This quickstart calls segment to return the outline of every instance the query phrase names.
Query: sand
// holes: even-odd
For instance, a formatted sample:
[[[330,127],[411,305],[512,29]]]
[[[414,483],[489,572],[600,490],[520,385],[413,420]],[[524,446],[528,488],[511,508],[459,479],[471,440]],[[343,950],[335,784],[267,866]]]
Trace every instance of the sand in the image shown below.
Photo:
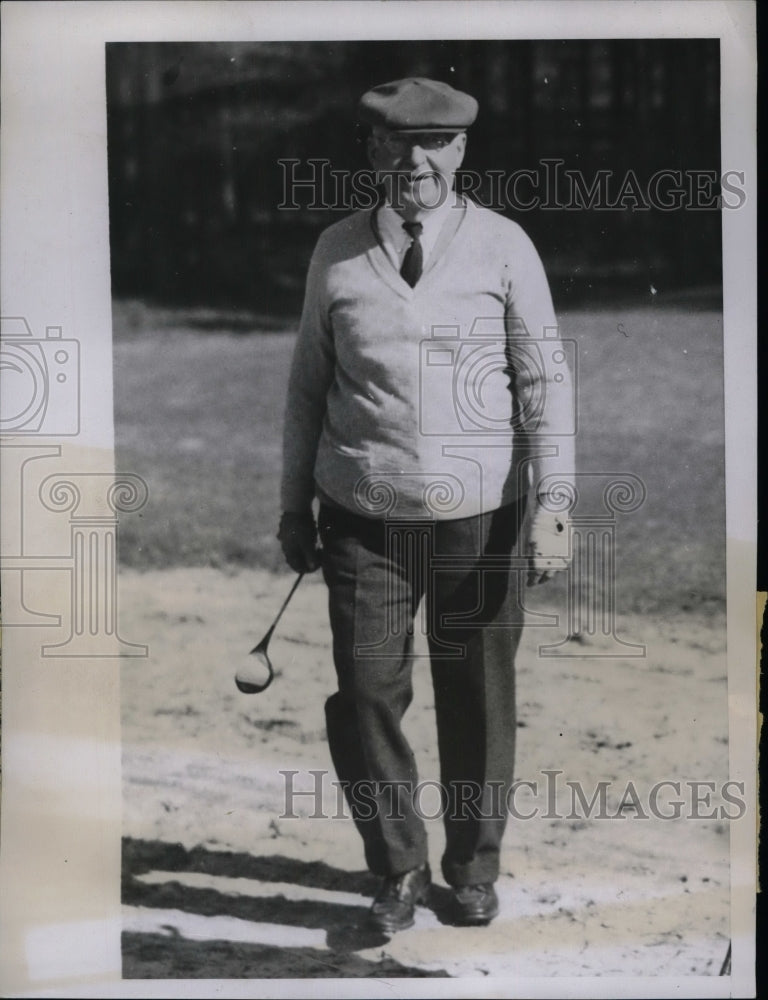
[[[446,922],[447,890],[439,877],[443,834],[439,817],[427,822],[435,884],[431,908],[419,908],[415,927],[389,939],[366,930],[365,914],[377,882],[366,872],[359,837],[338,800],[325,739],[323,705],[334,686],[324,589],[319,577],[305,578],[269,646],[277,677],[263,695],[240,695],[232,680],[238,661],[260,638],[290,587],[291,577],[256,570],[177,569],[120,575],[121,633],[126,640],[148,644],[148,658],[123,659],[122,679],[124,815],[124,978],[251,978],[325,976],[718,976],[729,940],[729,823],[739,810],[720,795],[728,774],[728,726],[724,625],[719,617],[680,613],[665,620],[619,615],[615,632],[624,642],[646,645],[645,656],[619,656],[611,636],[590,636],[562,647],[569,657],[541,656],[537,647],[567,637],[564,628],[526,628],[518,663],[518,778],[539,785],[519,788],[514,803],[521,816],[538,809],[535,818],[511,818],[503,849],[499,918],[487,928],[456,928]],[[427,661],[420,655],[415,665],[415,697],[405,722],[425,783],[437,779],[435,727]],[[607,781],[605,810],[581,805],[567,782],[578,782],[588,800]],[[287,797],[287,787],[309,792],[324,781],[321,808],[313,795]],[[424,783],[422,810],[436,814],[436,799]],[[543,587],[532,606],[553,613]],[[664,780],[681,783],[659,789],[654,816],[651,789]]]

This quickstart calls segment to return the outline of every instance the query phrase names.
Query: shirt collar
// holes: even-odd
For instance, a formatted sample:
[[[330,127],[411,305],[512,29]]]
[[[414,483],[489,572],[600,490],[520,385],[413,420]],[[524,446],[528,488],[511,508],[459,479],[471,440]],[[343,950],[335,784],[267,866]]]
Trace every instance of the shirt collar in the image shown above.
[[[377,220],[381,239],[399,251],[411,242],[411,239],[403,228],[403,218],[385,201],[378,209]],[[422,245],[433,246],[446,219],[448,214],[457,202],[452,191],[452,196],[446,199],[444,203],[426,213],[418,220],[424,226],[421,238]]]

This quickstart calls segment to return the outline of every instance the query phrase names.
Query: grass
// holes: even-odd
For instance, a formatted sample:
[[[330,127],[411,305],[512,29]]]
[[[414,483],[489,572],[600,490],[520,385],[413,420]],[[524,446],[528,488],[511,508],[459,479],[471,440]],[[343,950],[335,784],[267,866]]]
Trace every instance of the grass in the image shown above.
[[[285,569],[275,534],[279,512],[280,438],[288,365],[294,339],[290,328],[270,327],[263,317],[154,309],[136,302],[115,302],[114,315],[116,463],[120,471],[140,474],[150,486],[150,499],[143,511],[122,517],[119,528],[121,564],[140,568],[191,565]],[[725,586],[725,502],[721,316],[719,311],[672,303],[560,313],[561,334],[577,342],[578,459],[581,472],[632,473],[645,483],[648,498],[638,511],[617,516],[618,603],[623,611],[712,610],[723,603]],[[599,511],[598,478],[588,478],[581,512]]]

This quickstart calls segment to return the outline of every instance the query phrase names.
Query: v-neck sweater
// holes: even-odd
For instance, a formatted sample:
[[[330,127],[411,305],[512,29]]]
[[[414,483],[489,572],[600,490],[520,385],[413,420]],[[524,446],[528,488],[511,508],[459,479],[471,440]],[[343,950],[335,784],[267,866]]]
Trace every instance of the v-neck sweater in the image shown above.
[[[412,289],[398,273],[377,237],[375,213],[361,210],[322,232],[309,267],[303,311],[290,373],[285,415],[281,498],[284,511],[306,511],[315,496],[342,508],[368,517],[461,518],[491,511],[522,496],[531,486],[546,491],[557,481],[572,481],[574,416],[570,370],[557,333],[557,324],[545,272],[534,246],[518,224],[466,200],[449,213],[420,279]]]

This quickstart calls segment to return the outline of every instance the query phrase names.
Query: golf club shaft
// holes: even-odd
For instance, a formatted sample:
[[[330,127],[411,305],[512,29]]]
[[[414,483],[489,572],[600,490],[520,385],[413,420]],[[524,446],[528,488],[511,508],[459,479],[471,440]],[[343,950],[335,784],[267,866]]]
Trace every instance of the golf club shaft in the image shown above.
[[[284,611],[301,581],[305,573],[299,573],[277,614],[270,628],[267,633],[266,640],[273,633]]]

